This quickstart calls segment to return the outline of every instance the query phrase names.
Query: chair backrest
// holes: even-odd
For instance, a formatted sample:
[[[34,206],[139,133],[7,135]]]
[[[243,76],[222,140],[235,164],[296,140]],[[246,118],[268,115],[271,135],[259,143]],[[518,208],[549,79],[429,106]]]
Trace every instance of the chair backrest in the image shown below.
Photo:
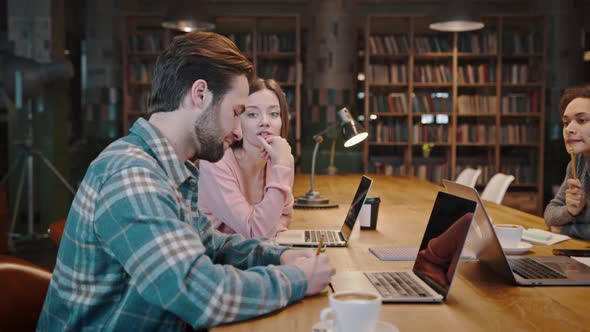
[[[481,169],[465,168],[458,176],[455,182],[467,186],[474,187],[481,173]]]
[[[502,201],[509,186],[515,178],[514,176],[501,173],[496,173],[490,180],[484,189],[480,197],[485,200],[491,201],[497,204],[501,204]]]
[[[55,248],[59,248],[59,245],[63,234],[66,221],[66,219],[61,219],[51,224],[50,225],[48,229],[48,235],[50,240],[55,247]]]
[[[4,255],[0,255],[0,331],[35,331],[38,319],[40,315],[51,278],[50,272],[36,265],[21,259],[12,256]]]

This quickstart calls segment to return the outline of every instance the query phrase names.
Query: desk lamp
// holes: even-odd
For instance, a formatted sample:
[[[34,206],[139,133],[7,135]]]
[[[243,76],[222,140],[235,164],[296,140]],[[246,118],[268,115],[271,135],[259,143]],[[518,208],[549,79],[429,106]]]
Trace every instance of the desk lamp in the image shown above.
[[[313,138],[315,142],[312,158],[310,185],[310,189],[304,196],[297,198],[294,204],[294,208],[326,208],[337,207],[339,204],[331,203],[329,199],[323,196],[321,196],[319,192],[315,190],[314,186],[315,166],[318,148],[320,144],[324,141],[323,135],[324,135],[337,127],[341,127],[341,134],[344,140],[344,147],[348,148],[361,142],[368,137],[368,133],[364,131],[362,125],[354,120],[347,108],[342,108],[337,114],[338,122],[332,124],[322,131],[314,135]]]

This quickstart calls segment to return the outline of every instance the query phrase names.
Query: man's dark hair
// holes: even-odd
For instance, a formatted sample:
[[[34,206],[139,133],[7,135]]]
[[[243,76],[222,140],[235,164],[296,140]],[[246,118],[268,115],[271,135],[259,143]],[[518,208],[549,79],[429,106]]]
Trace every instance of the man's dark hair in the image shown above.
[[[155,68],[151,94],[149,102],[149,113],[173,111],[177,109],[182,99],[191,88],[194,82],[199,79],[205,80],[214,95],[213,105],[217,103],[229,89],[232,78],[241,75],[246,75],[248,81],[252,81],[253,69],[252,64],[229,39],[218,34],[209,32],[194,32],[175,37],[170,46],[158,57]]]
[[[561,98],[559,104],[559,108],[560,114],[562,117],[567,107],[574,99],[579,98],[585,98],[590,99],[590,86],[581,86],[579,87],[573,87],[567,88]]]

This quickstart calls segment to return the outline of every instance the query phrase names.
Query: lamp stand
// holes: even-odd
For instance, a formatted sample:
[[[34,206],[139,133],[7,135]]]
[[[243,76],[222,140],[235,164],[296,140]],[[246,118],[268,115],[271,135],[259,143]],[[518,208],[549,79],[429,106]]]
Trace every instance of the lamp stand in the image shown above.
[[[319,208],[331,208],[338,207],[339,204],[331,203],[329,199],[323,196],[318,192],[314,188],[315,168],[315,164],[318,150],[319,146],[323,141],[323,137],[320,135],[314,135],[315,144],[312,157],[312,159],[310,182],[310,189],[305,195],[298,198],[296,200],[293,207],[296,208],[308,209]]]

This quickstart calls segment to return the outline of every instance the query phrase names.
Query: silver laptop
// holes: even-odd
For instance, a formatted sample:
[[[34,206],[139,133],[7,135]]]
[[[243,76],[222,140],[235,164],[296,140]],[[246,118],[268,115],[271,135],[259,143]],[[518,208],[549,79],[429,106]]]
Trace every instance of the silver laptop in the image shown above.
[[[547,286],[554,285],[590,285],[590,267],[569,257],[561,256],[506,256],[503,251],[493,229],[491,219],[476,189],[444,179],[443,184],[449,193],[468,199],[475,200],[481,208],[477,210],[470,234],[471,243],[478,243],[477,248],[473,248],[480,262],[489,267],[515,284],[528,286],[533,285]]]
[[[289,230],[278,233],[275,239],[276,243],[283,245],[304,246],[308,246],[312,247],[318,245],[321,237],[323,236],[323,244],[333,247],[342,246],[346,246],[361,209],[367,196],[373,181],[369,178],[363,175],[343,224],[340,230]]]
[[[439,192],[435,202],[412,270],[404,270],[360,272],[347,272],[337,273],[332,279],[332,284],[335,291],[376,291],[380,293],[384,302],[442,302],[447,298],[457,270],[461,252],[477,207],[476,202],[442,192]]]

